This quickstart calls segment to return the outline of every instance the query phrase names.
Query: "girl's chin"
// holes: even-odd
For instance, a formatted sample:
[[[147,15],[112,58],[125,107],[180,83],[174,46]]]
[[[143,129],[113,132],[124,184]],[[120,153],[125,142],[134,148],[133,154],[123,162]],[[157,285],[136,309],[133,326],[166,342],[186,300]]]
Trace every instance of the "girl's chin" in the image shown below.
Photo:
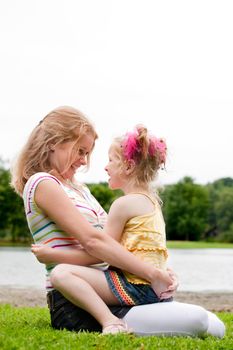
[[[112,185],[111,184],[111,180],[109,178],[108,183],[109,190],[110,189],[114,189]]]
[[[109,189],[114,190],[118,189],[118,187],[113,184],[112,185],[110,181],[108,181],[108,185]]]

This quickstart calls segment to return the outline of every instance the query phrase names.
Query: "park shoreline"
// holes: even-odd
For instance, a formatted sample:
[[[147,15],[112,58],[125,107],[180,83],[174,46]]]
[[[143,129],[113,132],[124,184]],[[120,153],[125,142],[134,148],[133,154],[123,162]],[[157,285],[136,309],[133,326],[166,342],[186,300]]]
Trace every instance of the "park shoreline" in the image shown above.
[[[193,304],[199,305],[211,311],[218,312],[233,312],[233,293],[221,292],[177,292],[174,299],[177,301]],[[46,294],[44,290],[32,288],[24,289],[26,288],[14,288],[6,286],[0,286],[0,304],[9,304],[13,306],[20,307],[36,307],[34,306],[44,307],[47,305],[46,300]]]

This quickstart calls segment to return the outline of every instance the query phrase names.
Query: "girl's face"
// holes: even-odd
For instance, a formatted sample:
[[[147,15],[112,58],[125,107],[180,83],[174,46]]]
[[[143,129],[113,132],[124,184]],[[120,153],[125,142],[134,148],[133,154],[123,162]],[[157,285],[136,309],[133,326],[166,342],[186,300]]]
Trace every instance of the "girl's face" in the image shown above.
[[[72,153],[73,148],[76,142],[72,141],[59,144],[54,147],[50,155],[50,159],[51,167],[57,170],[61,174],[64,179],[72,180],[73,177],[78,168],[87,164],[87,157],[93,149],[94,143],[95,140],[91,134],[86,134],[80,138],[78,145],[77,154],[71,158],[71,163],[69,163],[70,156]]]
[[[105,167],[105,169],[106,171],[109,176],[108,184],[110,189],[121,189],[124,187],[125,177],[122,171],[120,171],[120,169],[122,165],[121,161],[119,158],[119,157],[114,149],[115,148],[110,147],[109,152],[109,159],[108,163]]]

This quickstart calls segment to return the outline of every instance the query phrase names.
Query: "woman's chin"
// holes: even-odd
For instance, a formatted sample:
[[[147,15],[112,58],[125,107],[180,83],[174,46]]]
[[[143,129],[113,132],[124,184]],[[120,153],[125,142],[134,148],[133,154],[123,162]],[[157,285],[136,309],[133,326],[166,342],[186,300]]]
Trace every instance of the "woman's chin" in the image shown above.
[[[76,172],[77,171],[72,171],[74,170],[70,171],[69,171],[63,175],[65,179],[66,178],[68,180],[72,181]]]

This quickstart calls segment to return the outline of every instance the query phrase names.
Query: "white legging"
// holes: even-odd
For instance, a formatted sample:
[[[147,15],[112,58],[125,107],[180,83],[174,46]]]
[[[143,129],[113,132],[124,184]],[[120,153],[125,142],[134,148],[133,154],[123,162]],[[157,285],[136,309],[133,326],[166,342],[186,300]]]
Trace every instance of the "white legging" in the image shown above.
[[[221,320],[214,314],[197,305],[182,303],[173,301],[171,302],[142,305],[131,308],[124,318],[129,327],[133,329],[134,333],[140,336],[147,336],[151,335],[160,336],[197,336],[202,337],[207,334],[221,338],[225,335],[225,326]]]

